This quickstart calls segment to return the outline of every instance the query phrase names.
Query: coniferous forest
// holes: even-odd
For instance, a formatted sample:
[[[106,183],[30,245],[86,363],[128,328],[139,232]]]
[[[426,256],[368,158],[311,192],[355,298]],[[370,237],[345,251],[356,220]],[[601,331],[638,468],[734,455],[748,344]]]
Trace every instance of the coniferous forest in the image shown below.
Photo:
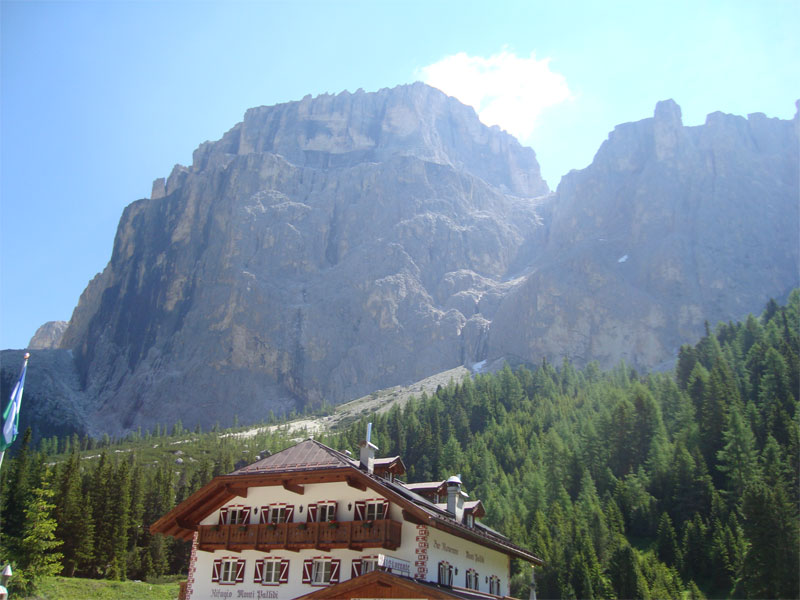
[[[471,497],[481,499],[488,511],[484,522],[544,559],[547,565],[536,569],[537,598],[800,598],[800,528],[797,499],[800,440],[797,411],[800,370],[800,292],[794,291],[784,307],[771,301],[761,316],[717,326],[694,346],[681,347],[673,373],[639,373],[623,364],[606,373],[591,364],[580,370],[565,362],[475,376],[381,414],[368,416],[320,439],[335,448],[353,450],[364,437],[367,420],[373,421],[373,438],[382,456],[401,455],[408,469],[408,481],[442,479],[459,472]],[[136,432],[123,439],[53,438],[31,443],[31,431],[16,441],[13,460],[7,456],[0,473],[1,514],[0,561],[13,563],[16,576],[11,582],[17,592],[30,593],[42,577],[52,574],[113,579],[149,579],[186,572],[189,545],[148,533],[150,524],[213,477],[253,461],[265,450],[275,452],[297,441],[281,424],[248,436],[231,431],[185,431],[179,422],[152,432]],[[515,563],[512,590],[517,597],[527,597],[531,571]]]

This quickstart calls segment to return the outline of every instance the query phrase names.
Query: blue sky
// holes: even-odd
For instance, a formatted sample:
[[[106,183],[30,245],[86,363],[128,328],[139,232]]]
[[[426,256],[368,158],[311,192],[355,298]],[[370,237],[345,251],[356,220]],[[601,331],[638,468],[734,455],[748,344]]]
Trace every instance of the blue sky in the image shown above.
[[[761,111],[771,117],[792,118],[800,91],[800,2],[539,2],[391,1],[261,2],[14,2],[0,1],[0,348],[23,348],[39,325],[49,320],[68,320],[86,284],[109,260],[118,220],[125,205],[150,194],[152,179],[168,175],[175,163],[190,164],[192,152],[204,140],[214,140],[239,121],[248,107],[298,100],[307,94],[379,89],[426,78],[480,109],[483,119],[504,118],[502,125],[536,150],[545,177],[553,190],[568,169],[585,167],[615,124],[650,117],[657,101],[673,97],[682,108],[685,125],[702,124],[706,114],[719,110],[740,115]]]

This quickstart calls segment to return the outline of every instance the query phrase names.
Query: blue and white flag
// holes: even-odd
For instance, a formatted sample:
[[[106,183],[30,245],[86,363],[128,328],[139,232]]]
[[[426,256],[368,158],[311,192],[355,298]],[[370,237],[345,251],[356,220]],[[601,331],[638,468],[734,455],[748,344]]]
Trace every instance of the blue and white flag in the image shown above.
[[[2,415],[3,419],[2,424],[2,435],[0,438],[0,452],[4,452],[14,441],[18,433],[18,424],[24,385],[28,360],[30,355],[27,352],[24,356],[24,363],[17,382],[12,392],[9,403]]]

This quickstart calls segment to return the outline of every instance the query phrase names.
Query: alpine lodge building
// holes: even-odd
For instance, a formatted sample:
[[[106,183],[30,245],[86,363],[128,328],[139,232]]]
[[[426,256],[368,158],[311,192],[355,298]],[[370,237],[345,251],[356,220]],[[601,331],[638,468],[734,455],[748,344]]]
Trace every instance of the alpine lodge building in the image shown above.
[[[401,457],[375,458],[376,445],[362,441],[358,460],[310,439],[230,473],[218,476],[154,523],[150,531],[192,541],[188,578],[180,587],[182,600],[332,598],[479,599],[506,598],[509,594],[511,558],[519,558],[533,566],[544,564],[536,556],[478,521],[485,513],[481,500],[469,500],[457,476],[438,482],[406,483],[397,478],[406,473]]]

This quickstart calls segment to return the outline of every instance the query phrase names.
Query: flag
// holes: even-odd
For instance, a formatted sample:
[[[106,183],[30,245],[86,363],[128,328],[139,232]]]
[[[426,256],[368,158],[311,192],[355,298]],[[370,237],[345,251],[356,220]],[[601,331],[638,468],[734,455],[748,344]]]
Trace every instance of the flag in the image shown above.
[[[0,452],[4,452],[14,441],[18,432],[18,424],[24,385],[28,360],[30,355],[27,352],[24,356],[24,363],[17,382],[12,392],[9,403],[2,415],[3,419],[2,434],[0,437]]]

